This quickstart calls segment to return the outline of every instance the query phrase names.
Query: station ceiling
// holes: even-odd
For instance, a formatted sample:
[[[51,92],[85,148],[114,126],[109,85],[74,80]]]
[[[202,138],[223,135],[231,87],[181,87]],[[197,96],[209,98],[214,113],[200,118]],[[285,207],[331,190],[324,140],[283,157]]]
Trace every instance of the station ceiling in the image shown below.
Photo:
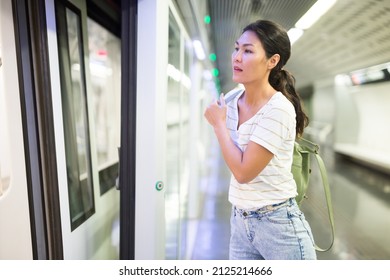
[[[303,35],[292,47],[292,55],[286,67],[296,77],[298,89],[311,85],[317,80],[375,65],[390,62],[390,0],[338,0],[334,6],[309,29]],[[316,1],[312,0],[175,0],[192,38],[200,38],[205,45],[206,51],[216,53],[217,57],[216,66],[219,70],[219,77],[222,91],[226,92],[235,85],[231,82],[231,54],[234,48],[234,43],[241,33],[242,28],[249,22],[259,19],[267,19],[277,21],[288,30],[295,25],[298,20]],[[210,24],[204,24],[203,17],[208,14],[211,18]]]

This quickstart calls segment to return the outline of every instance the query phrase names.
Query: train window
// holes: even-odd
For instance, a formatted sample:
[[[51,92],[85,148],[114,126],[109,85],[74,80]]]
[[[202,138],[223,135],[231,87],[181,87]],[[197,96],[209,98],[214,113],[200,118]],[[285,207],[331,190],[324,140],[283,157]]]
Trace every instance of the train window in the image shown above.
[[[2,74],[1,55],[1,46],[0,49],[0,197],[5,193],[9,186],[10,178],[10,162],[8,142],[7,127],[7,116],[5,102],[5,96],[3,88]]]
[[[168,83],[167,100],[167,135],[166,150],[167,154],[166,165],[166,201],[165,205],[167,225],[166,232],[167,241],[166,248],[166,259],[179,259],[185,254],[186,246],[186,231],[187,229],[185,221],[187,215],[185,206],[187,202],[189,165],[189,137],[190,133],[189,120],[189,96],[191,85],[191,81],[189,77],[191,58],[190,40],[186,39],[183,31],[183,27],[170,11],[169,22],[169,50],[167,75]]]
[[[92,91],[94,98],[94,111],[95,133],[100,186],[101,195],[114,186],[118,173],[118,152],[117,148],[120,144],[120,120],[121,68],[121,41],[109,31],[93,20],[88,17],[88,32],[90,68]]]
[[[168,79],[167,104],[167,125],[166,162],[166,191],[165,206],[167,226],[166,229],[166,259],[178,259],[179,254],[180,212],[179,203],[180,205],[180,150],[180,134],[181,130],[180,121],[180,80],[181,76],[180,65],[180,41],[181,36],[180,29],[172,13],[170,13],[169,22],[169,46],[168,67],[167,71]]]
[[[84,54],[82,35],[81,17],[80,12],[76,8],[64,7],[57,5],[58,37],[60,48],[60,60],[61,88],[66,157],[69,202],[71,221],[71,229],[73,230],[90,217],[95,211],[95,204],[94,200],[90,148],[90,143],[85,71]]]

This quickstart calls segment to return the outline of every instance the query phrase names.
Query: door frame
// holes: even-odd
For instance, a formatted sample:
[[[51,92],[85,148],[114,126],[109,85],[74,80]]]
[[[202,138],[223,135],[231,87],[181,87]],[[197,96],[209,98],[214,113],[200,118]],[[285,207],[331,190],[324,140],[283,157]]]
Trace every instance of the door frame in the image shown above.
[[[26,157],[27,186],[28,190],[33,254],[33,259],[63,259],[63,250],[57,169],[57,165],[54,130],[53,110],[47,32],[45,0],[38,0],[33,2],[25,0],[12,0],[15,31],[15,37],[21,101],[24,142]]]
[[[135,226],[136,180],[136,168],[135,164],[136,160],[136,118],[137,112],[136,110],[137,98],[137,12],[138,0],[131,0],[129,1],[121,1],[121,9],[122,13],[121,24],[121,44],[122,50],[130,50],[122,52],[121,60],[121,68],[122,72],[121,81],[121,134],[119,182],[120,196],[120,259],[125,260],[135,260]]]
[[[64,259],[59,194],[59,189],[54,126],[52,96],[50,76],[49,51],[47,35],[46,5],[44,0],[36,0],[33,5],[29,0],[12,0],[15,29],[15,35],[21,100],[27,176],[31,222],[33,259]],[[121,136],[119,185],[120,189],[120,259],[135,259],[135,186],[136,122],[137,40],[137,0],[130,1],[121,1],[121,37],[123,50],[131,50],[122,54],[121,109]]]

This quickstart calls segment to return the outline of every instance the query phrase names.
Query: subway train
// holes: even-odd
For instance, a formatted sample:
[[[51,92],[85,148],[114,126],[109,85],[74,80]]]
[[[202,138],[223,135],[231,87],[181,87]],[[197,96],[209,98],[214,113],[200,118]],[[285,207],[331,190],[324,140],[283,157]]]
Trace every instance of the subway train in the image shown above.
[[[289,33],[293,54],[285,67],[296,77],[296,86],[310,119],[305,135],[319,144],[328,170],[335,209],[336,231],[335,243],[330,252],[318,256],[324,259],[390,259],[390,130],[387,122],[390,118],[390,1],[380,0],[289,0],[128,0],[1,0],[0,8],[0,260],[87,260],[126,259],[151,260],[226,259],[229,234],[227,193],[229,174],[222,160],[211,129],[203,115],[206,106],[220,95],[238,87],[231,79],[231,53],[243,27],[253,20],[268,19],[280,23]],[[305,204],[308,219],[312,219],[314,235],[327,242],[327,223],[319,204],[312,201]]]

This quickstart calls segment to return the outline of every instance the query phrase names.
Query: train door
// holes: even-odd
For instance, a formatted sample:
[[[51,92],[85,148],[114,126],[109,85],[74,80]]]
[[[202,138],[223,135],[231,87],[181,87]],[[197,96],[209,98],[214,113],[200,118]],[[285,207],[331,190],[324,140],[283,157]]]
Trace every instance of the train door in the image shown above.
[[[138,2],[137,19],[138,30],[137,43],[137,84],[136,117],[137,121],[136,134],[136,172],[135,237],[134,255],[136,259],[182,259],[189,258],[196,230],[196,223],[191,223],[197,218],[196,207],[190,207],[190,201],[192,205],[199,204],[199,198],[196,194],[199,190],[197,168],[201,163],[197,159],[198,145],[200,133],[199,125],[201,121],[200,96],[203,73],[195,58],[191,40],[183,23],[178,1],[143,0]]]
[[[83,0],[61,1],[46,1],[51,74],[53,107],[55,127],[60,208],[64,259],[119,259],[119,192],[115,187],[119,169],[118,150],[120,143],[121,46],[120,33],[120,1],[87,1]]]
[[[167,78],[167,131],[166,148],[167,154],[166,165],[167,169],[165,210],[166,208],[166,259],[180,259],[185,258],[187,246],[188,205],[188,199],[190,168],[190,153],[191,149],[189,145],[190,141],[190,92],[191,88],[190,67],[192,64],[192,52],[191,43],[178,13],[174,6],[170,4],[169,17],[169,42],[168,55]]]
[[[119,168],[118,149],[120,144],[121,78],[120,1],[93,0],[89,1],[38,1],[33,4],[25,0],[1,1],[1,29],[0,52],[1,56],[0,89],[1,122],[0,133],[1,158],[0,165],[0,220],[1,228],[0,258],[45,259],[119,259],[119,193],[116,189]],[[130,243],[135,243],[130,234],[132,226],[122,233]],[[124,172],[123,178],[129,178]]]
[[[30,229],[30,215],[28,191],[27,187],[26,158],[23,141],[22,115],[21,102],[19,92],[19,87],[14,30],[12,6],[10,0],[0,1],[0,229],[0,259],[33,259],[32,233]]]

